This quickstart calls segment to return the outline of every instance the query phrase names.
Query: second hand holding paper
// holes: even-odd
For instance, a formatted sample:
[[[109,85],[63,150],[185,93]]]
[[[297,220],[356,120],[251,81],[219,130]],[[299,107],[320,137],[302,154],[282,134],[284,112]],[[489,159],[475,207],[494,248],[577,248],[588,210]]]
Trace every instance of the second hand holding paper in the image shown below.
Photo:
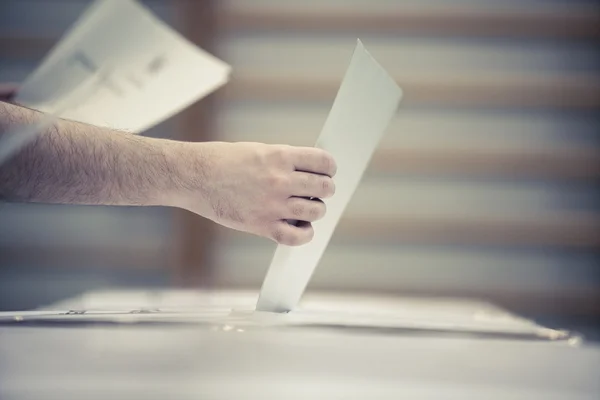
[[[330,113],[316,145],[332,154],[336,160],[338,167],[335,196],[327,201],[328,210],[326,216],[320,221],[314,223],[315,236],[311,242],[300,247],[278,246],[262,286],[256,309],[260,311],[285,312],[292,310],[300,299],[310,279],[328,244],[337,224],[359,183],[372,155],[397,109],[403,92],[394,81],[366,50],[359,40],[351,61]]]

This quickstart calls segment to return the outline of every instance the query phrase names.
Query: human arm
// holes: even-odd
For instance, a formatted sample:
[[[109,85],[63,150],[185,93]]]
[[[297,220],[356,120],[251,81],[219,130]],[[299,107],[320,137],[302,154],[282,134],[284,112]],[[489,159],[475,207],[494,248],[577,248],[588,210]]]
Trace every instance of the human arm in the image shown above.
[[[75,204],[165,206],[187,209],[228,227],[266,237],[283,244],[298,245],[308,242],[314,233],[310,223],[302,223],[297,226],[290,225],[285,221],[291,219],[313,222],[325,214],[325,204],[304,198],[328,198],[334,191],[335,163],[331,156],[319,149],[249,143],[225,143],[221,142],[191,143],[145,137],[66,120],[59,120],[51,127],[41,132],[36,139],[0,167],[0,198],[11,201]],[[0,102],[0,139],[8,132],[21,125],[36,123],[44,114],[17,105]]]

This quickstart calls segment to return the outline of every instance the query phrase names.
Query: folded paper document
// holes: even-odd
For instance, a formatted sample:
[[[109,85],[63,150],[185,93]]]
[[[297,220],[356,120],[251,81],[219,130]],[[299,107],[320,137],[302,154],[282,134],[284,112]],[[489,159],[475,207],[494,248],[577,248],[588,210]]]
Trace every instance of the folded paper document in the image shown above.
[[[87,10],[21,87],[17,99],[18,103],[61,117],[86,123],[134,132],[141,132],[172,116],[229,81],[230,66],[189,42],[135,0],[96,0]]]

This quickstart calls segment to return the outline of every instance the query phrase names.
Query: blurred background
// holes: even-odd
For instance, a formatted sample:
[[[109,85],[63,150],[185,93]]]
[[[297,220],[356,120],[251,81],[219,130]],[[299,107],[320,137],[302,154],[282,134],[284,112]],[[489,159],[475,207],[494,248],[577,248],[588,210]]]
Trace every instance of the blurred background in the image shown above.
[[[232,81],[224,88],[146,134],[194,141],[221,140],[313,145],[326,118],[358,37],[404,89],[405,98],[310,284],[309,289],[412,295],[484,298],[518,313],[544,320],[591,325],[600,319],[600,186],[600,1],[584,0],[222,0],[149,0],[141,2],[189,39],[233,65]],[[0,204],[0,310],[29,309],[94,289],[190,287],[259,289],[275,247],[270,241],[224,229],[186,212],[168,209]],[[0,82],[21,82],[90,3],[86,0],[0,0]]]

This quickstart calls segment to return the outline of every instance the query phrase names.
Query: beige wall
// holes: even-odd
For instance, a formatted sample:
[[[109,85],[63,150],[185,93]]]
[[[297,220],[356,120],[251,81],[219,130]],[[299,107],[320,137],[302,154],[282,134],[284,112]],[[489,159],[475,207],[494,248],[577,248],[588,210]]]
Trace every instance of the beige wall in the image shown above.
[[[592,303],[599,298],[598,246],[600,234],[597,179],[600,171],[600,118],[593,114],[600,107],[597,38],[591,23],[600,21],[597,1],[502,1],[481,0],[425,1],[321,1],[232,0],[218,2],[220,30],[216,38],[217,54],[234,66],[233,80],[220,95],[215,135],[223,140],[311,145],[317,137],[358,36],[405,89],[406,99],[381,145],[381,153],[373,162],[312,282],[310,288],[483,295],[527,306],[531,299],[556,300],[556,311],[569,302]],[[0,205],[0,261],[7,265],[75,265],[85,268],[85,262],[71,254],[90,254],[90,264],[113,263],[161,271],[168,263],[175,225],[168,210]],[[57,36],[77,17],[85,1],[59,0],[4,0],[0,17],[3,52],[0,61],[1,80],[21,80],[40,57],[32,40],[29,49],[16,48],[15,37]],[[267,241],[219,229],[212,284],[258,288],[275,245]],[[159,15],[177,27],[177,1],[146,1]],[[49,250],[61,249],[61,262],[34,258],[26,249]],[[172,137],[177,125],[166,123],[151,134]]]

